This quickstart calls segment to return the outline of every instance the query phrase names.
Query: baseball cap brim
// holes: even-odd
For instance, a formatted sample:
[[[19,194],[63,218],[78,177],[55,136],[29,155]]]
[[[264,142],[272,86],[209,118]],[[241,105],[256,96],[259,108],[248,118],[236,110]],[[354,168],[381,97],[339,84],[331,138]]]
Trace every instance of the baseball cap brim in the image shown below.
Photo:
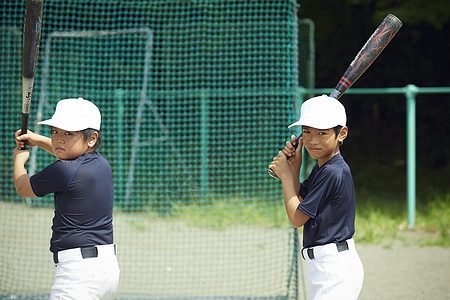
[[[298,126],[307,126],[312,127],[318,129],[327,129],[332,128],[339,125],[341,126],[345,126],[345,122],[334,122],[334,120],[328,121],[330,120],[317,120],[309,118],[304,118],[288,126],[288,128],[292,128]]]
[[[67,131],[80,131],[89,128],[87,124],[82,124],[79,122],[68,122],[68,120],[56,119],[52,118],[44,121],[38,122],[39,125],[46,125],[58,128]],[[100,129],[92,128],[93,129],[99,130]]]

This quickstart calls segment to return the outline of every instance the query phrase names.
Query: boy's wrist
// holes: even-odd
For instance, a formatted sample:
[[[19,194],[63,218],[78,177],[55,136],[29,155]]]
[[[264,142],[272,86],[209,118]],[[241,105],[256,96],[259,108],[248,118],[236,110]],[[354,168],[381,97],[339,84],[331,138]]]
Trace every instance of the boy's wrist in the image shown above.
[[[24,168],[26,161],[25,161],[22,159],[16,157],[14,160],[14,167],[16,168],[21,167],[19,168]]]
[[[291,172],[284,172],[286,173],[282,173],[280,177],[281,181],[283,182],[287,180],[293,180],[293,176]]]
[[[293,161],[291,162],[290,160],[289,164],[290,162],[290,166],[293,171],[298,171],[296,170],[300,171],[302,165],[302,161]]]

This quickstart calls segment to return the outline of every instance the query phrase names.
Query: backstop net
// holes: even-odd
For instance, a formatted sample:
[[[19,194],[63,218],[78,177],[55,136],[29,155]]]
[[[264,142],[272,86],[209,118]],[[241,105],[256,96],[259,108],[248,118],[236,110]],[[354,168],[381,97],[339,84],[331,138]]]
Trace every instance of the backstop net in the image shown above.
[[[58,99],[81,97],[93,101],[102,111],[102,152],[109,160],[113,171],[115,188],[114,231],[121,273],[117,299],[185,299],[192,298],[301,299],[306,294],[301,261],[298,256],[299,233],[290,227],[285,213],[280,182],[268,176],[267,166],[290,135],[287,126],[296,119],[295,105],[299,85],[308,86],[312,74],[305,71],[311,62],[301,55],[303,48],[309,54],[309,23],[301,23],[296,16],[300,5],[294,0],[255,1],[247,0],[162,0],[158,1],[74,0],[45,0],[41,43],[30,116],[30,130],[48,136],[49,128],[35,125],[39,120],[51,118]],[[17,196],[12,179],[12,152],[15,145],[13,137],[20,124],[22,90],[21,83],[21,62],[24,1],[1,1],[0,39],[2,43],[0,71],[0,140],[0,299],[47,299],[55,271],[49,250],[53,212],[53,196],[25,199]],[[41,149],[32,148],[26,167],[30,175],[38,172],[55,159]]]

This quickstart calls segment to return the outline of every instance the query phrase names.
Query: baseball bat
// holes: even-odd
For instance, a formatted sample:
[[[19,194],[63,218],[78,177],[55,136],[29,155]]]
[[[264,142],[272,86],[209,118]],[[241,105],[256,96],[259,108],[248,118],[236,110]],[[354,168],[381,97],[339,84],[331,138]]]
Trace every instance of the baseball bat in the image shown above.
[[[395,16],[391,14],[388,14],[360,50],[343,75],[329,96],[338,100],[359,78],[369,67],[386,47],[403,25],[401,21]],[[269,175],[275,178],[278,178],[274,171],[268,168]]]
[[[25,134],[27,130],[34,82],[40,42],[43,8],[43,0],[26,0],[25,4],[24,27],[23,36],[22,63],[22,106],[21,129],[21,134]]]
[[[359,78],[369,67],[386,47],[402,26],[402,22],[395,16],[391,14],[388,14],[364,45],[349,66],[330,95],[332,97],[338,100]]]

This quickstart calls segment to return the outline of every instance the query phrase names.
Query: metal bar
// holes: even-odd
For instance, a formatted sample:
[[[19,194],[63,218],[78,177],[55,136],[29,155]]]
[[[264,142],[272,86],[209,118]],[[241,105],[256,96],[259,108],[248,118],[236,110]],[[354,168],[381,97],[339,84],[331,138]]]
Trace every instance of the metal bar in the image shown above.
[[[417,87],[410,85],[406,87],[407,109],[407,178],[407,202],[408,224],[411,229],[415,226],[415,217],[416,195],[416,117],[416,97]]]
[[[345,94],[402,94],[406,95],[406,94],[410,89],[414,89],[416,94],[433,94],[450,93],[450,87],[418,87],[411,84],[404,87],[398,87],[376,88],[352,88],[348,90]],[[313,90],[301,87],[299,89],[299,94],[313,93],[314,94],[330,94],[333,89],[331,88],[318,88]]]

